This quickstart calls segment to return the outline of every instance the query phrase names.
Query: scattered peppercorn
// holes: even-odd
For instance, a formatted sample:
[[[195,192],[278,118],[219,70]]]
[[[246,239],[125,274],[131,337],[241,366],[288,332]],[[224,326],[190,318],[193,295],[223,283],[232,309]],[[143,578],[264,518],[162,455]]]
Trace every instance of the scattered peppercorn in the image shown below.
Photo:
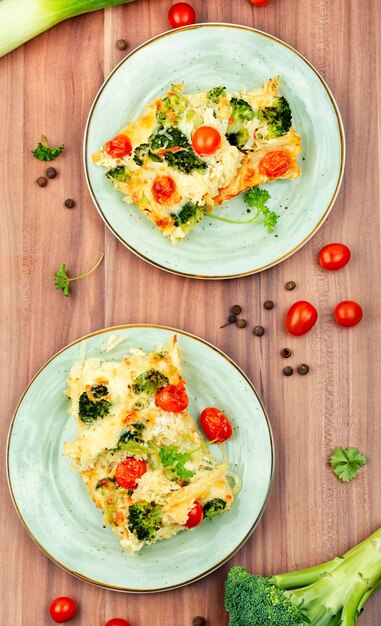
[[[264,303],[264,307],[266,310],[270,310],[274,308],[274,303],[270,300],[269,300]]]
[[[288,281],[285,285],[286,290],[290,290],[290,291],[295,289],[296,285],[297,284],[293,281]]]
[[[36,182],[40,187],[44,187],[46,186],[48,182],[46,178],[44,177],[39,177]]]
[[[236,322],[236,316],[234,315],[230,315],[228,318],[228,322],[220,327],[221,328],[223,328],[231,324]]]
[[[116,45],[119,50],[123,50],[127,48],[127,41],[123,39],[119,39],[118,41],[117,39]]]
[[[285,358],[289,358],[291,356],[292,352],[289,348],[285,348],[281,350],[281,356]]]
[[[247,321],[244,319],[238,319],[236,322],[237,327],[240,328],[245,328],[247,325]]]
[[[49,167],[46,171],[46,176],[50,179],[52,179],[56,177],[57,173],[56,169],[53,167]]]
[[[193,626],[205,626],[206,622],[204,618],[200,616],[197,616],[193,619],[193,623],[192,621]]]
[[[238,315],[242,312],[242,310],[241,306],[237,305],[235,305],[231,307],[231,312],[232,314],[237,316]]]
[[[283,374],[286,376],[291,376],[293,373],[293,368],[289,366],[285,366],[287,367],[283,368]]]
[[[304,375],[308,374],[308,373],[310,369],[308,365],[303,363],[298,366],[297,370],[300,375]]]
[[[263,326],[259,325],[256,325],[253,330],[253,334],[257,336],[262,336],[265,334],[265,330]]]
[[[64,205],[65,203],[65,207],[70,209],[74,208],[75,204],[75,202],[71,199],[66,199]]]

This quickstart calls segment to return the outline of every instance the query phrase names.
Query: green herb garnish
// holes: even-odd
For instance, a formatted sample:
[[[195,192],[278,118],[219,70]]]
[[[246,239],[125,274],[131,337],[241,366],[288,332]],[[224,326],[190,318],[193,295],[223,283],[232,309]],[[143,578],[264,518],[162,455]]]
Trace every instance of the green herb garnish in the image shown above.
[[[278,217],[276,213],[272,211],[267,207],[266,202],[270,199],[270,195],[268,191],[255,186],[245,192],[244,197],[245,202],[251,207],[255,208],[256,212],[254,216],[248,220],[235,220],[222,217],[213,213],[208,214],[208,217],[222,221],[235,224],[248,224],[255,223],[259,217],[263,218],[262,223],[269,233],[272,233],[278,221]]]
[[[338,446],[330,457],[330,464],[337,477],[344,482],[348,482],[354,479],[357,475],[359,469],[367,463],[367,459],[365,455],[359,452],[358,448],[352,447],[344,449]]]
[[[43,133],[41,136],[41,142],[39,142],[35,150],[32,151],[33,156],[38,159],[42,161],[50,161],[55,159],[61,154],[64,149],[64,143],[60,146],[55,148],[51,148],[48,143],[46,136]]]
[[[66,271],[65,264],[62,264],[57,272],[54,276],[55,285],[56,289],[62,290],[65,296],[68,297],[70,296],[70,292],[69,287],[70,282],[81,279],[89,275],[96,270],[102,261],[104,257],[104,252],[100,257],[94,267],[87,272],[81,275],[72,278],[68,276]]]

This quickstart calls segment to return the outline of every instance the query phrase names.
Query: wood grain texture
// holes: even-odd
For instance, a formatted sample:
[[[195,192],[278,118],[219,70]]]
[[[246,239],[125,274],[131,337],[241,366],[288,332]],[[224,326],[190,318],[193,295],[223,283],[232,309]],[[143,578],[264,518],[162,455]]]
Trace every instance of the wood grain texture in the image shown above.
[[[105,76],[124,55],[114,44],[119,37],[127,38],[130,49],[167,28],[168,0],[139,0],[133,4],[82,16],[58,26],[0,60],[0,204],[2,215],[0,260],[2,269],[0,355],[3,416],[0,424],[1,446],[4,451],[12,412],[28,381],[52,354],[79,336],[109,325],[143,322],[175,326],[200,335],[227,352],[248,373],[264,400],[273,426],[277,455],[274,485],[268,507],[255,534],[229,565],[189,587],[163,594],[136,596],[102,590],[77,580],[54,565],[35,547],[17,518],[8,494],[5,472],[1,473],[0,625],[49,626],[47,608],[53,596],[72,595],[82,607],[72,626],[101,626],[113,616],[127,617],[134,626],[190,626],[195,614],[207,616],[209,626],[226,626],[227,619],[223,606],[223,581],[230,564],[242,564],[262,574],[315,564],[345,550],[381,525],[381,441],[379,361],[381,346],[380,296],[379,134],[377,126],[381,99],[380,49],[375,34],[381,32],[380,3],[376,0],[274,0],[264,9],[254,9],[248,0],[193,0],[199,20],[234,22],[253,26],[280,37],[300,51],[317,67],[332,89],[342,113],[347,137],[347,164],[343,186],[332,214],[310,243],[290,259],[258,276],[210,283],[172,276],[146,264],[123,247],[106,229],[91,202],[84,179],[81,153],[84,125],[90,105]],[[370,461],[351,485],[340,484],[326,463],[335,445],[354,445],[367,454]],[[295,299],[310,299],[319,309],[319,325],[307,336],[295,339],[285,334],[282,322],[285,311]],[[42,190],[34,183],[45,167],[29,154],[42,130],[53,143],[66,142],[65,154],[57,161],[58,177]],[[347,242],[354,255],[347,269],[327,275],[315,263],[318,248],[331,241]],[[69,300],[53,288],[52,276],[63,261],[71,273],[80,273],[94,263],[103,249],[106,260],[96,275],[75,286]],[[365,321],[349,331],[335,326],[331,312],[336,303],[349,297],[360,301],[365,309]],[[293,350],[292,365],[308,362],[312,369],[308,377],[283,377],[280,349],[287,345]],[[245,330],[220,327],[233,303],[240,303],[250,324]],[[381,592],[372,598],[359,622],[360,626],[378,626],[381,622]],[[263,338],[253,337],[251,328],[261,322],[267,330]],[[285,292],[284,283],[292,278],[298,284],[295,292]],[[77,206],[71,212],[62,205],[66,197],[74,198]],[[274,311],[264,311],[263,302],[270,297],[276,304]]]

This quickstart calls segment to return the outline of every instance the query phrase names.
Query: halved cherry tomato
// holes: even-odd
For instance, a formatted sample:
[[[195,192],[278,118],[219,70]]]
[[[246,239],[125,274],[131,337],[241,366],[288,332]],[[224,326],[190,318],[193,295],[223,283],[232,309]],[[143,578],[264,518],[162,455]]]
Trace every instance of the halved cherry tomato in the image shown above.
[[[342,326],[347,327],[351,327],[357,325],[362,319],[363,315],[363,311],[361,306],[357,303],[353,301],[341,301],[336,307],[334,311],[334,315],[337,323]]]
[[[287,314],[285,322],[286,328],[289,333],[295,336],[301,336],[308,332],[316,323],[318,315],[317,311],[313,305],[306,301],[298,301],[292,305]]]
[[[128,457],[119,463],[116,469],[115,475],[115,479],[118,484],[123,488],[128,489],[133,489],[137,487],[137,483],[136,480],[142,476],[147,470],[147,465],[145,461],[137,459],[133,457]]]
[[[253,5],[258,6],[264,6],[268,4],[271,0],[250,0]]]
[[[111,140],[106,143],[105,146],[106,153],[110,156],[114,158],[122,158],[128,155],[132,152],[132,146],[130,140],[127,136],[123,134],[119,134]]]
[[[346,245],[338,243],[332,243],[325,246],[320,250],[319,255],[319,262],[322,267],[327,270],[336,270],[340,269],[346,265],[349,261],[351,257],[351,253],[349,249]]]
[[[187,407],[189,403],[189,399],[185,389],[184,383],[181,379],[177,385],[168,385],[159,391],[156,395],[156,404],[161,408],[166,411],[177,413],[184,411]]]
[[[218,444],[224,442],[232,436],[233,430],[229,421],[222,411],[214,407],[208,407],[203,410],[200,416],[200,424],[207,437],[211,440],[216,440]]]
[[[174,28],[189,25],[195,23],[196,19],[196,15],[194,10],[192,6],[187,3],[183,2],[179,2],[172,6],[168,13],[168,17],[170,25]]]
[[[219,147],[221,143],[221,136],[219,132],[216,128],[209,126],[200,126],[193,135],[192,140],[192,146],[196,153],[203,155],[209,155],[214,153]]]
[[[204,513],[202,505],[197,501],[195,501],[194,505],[190,511],[189,510],[188,518],[184,526],[188,528],[192,528],[198,526],[202,521],[204,517]]]
[[[260,173],[270,178],[276,178],[280,176],[285,174],[289,169],[291,165],[291,160],[289,154],[284,151],[278,150],[269,152],[262,158],[259,164],[259,169]]]
[[[77,607],[74,601],[69,597],[56,597],[52,602],[50,606],[49,611],[51,618],[57,623],[62,623],[70,620],[76,615],[77,611]]]
[[[119,618],[114,618],[106,622],[105,626],[131,626],[131,624],[127,621],[123,619]]]
[[[152,193],[156,201],[160,204],[165,204],[168,200],[173,194],[176,190],[176,186],[175,182],[172,177],[164,175],[160,176],[157,176],[154,181],[152,187]]]

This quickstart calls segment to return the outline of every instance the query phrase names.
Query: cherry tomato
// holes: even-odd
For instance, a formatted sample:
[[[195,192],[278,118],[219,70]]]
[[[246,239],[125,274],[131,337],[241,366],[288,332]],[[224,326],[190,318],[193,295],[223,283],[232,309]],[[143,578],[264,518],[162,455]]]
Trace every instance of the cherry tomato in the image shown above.
[[[115,475],[115,479],[120,486],[126,489],[133,489],[137,487],[136,479],[140,478],[147,470],[147,463],[143,460],[139,460],[133,457],[128,457],[119,463],[116,469]]]
[[[200,424],[207,437],[211,440],[217,440],[218,444],[224,442],[232,436],[233,430],[228,418],[218,409],[214,407],[208,407],[203,410],[200,416]]]
[[[267,5],[270,1],[271,0],[250,0],[253,5],[258,6],[263,6]]]
[[[132,146],[130,141],[128,137],[123,134],[119,134],[111,140],[106,143],[105,146],[106,153],[110,156],[114,158],[122,158],[128,155],[132,152]]]
[[[303,335],[309,331],[316,323],[318,315],[317,311],[313,305],[306,301],[298,301],[292,305],[287,314],[285,323],[287,331],[294,336],[298,336]]]
[[[276,150],[267,153],[261,160],[259,164],[259,169],[260,173],[270,178],[276,178],[286,173],[289,169],[291,165],[291,160],[288,153],[280,150]]]
[[[154,181],[152,187],[152,193],[156,201],[160,204],[165,204],[173,194],[176,190],[176,186],[175,182],[172,177],[163,175],[161,176],[157,176]]]
[[[62,623],[70,620],[76,615],[77,611],[77,607],[74,601],[69,597],[56,597],[52,602],[50,606],[49,611],[51,618],[57,623]]]
[[[113,618],[110,620],[106,622],[105,626],[131,626],[131,624],[127,621],[123,619],[119,618]]]
[[[189,510],[188,518],[184,526],[188,528],[192,528],[198,526],[202,521],[204,517],[204,513],[202,505],[197,501],[195,501],[194,505],[190,511]]]
[[[337,323],[342,326],[347,327],[351,327],[357,325],[362,319],[363,315],[363,311],[360,305],[353,301],[341,301],[336,307],[334,311],[335,318]]]
[[[196,15],[194,10],[192,6],[187,3],[183,2],[179,2],[172,6],[168,13],[168,17],[170,25],[174,28],[189,25],[195,23],[196,19]]]
[[[351,257],[351,253],[349,249],[346,245],[338,243],[333,243],[325,246],[320,250],[319,255],[319,262],[322,267],[327,270],[336,270],[340,269],[346,265],[349,261]]]
[[[168,385],[159,391],[156,395],[156,404],[161,408],[166,411],[177,413],[184,411],[187,407],[189,403],[189,399],[185,389],[184,383],[181,379],[177,385]]]
[[[201,155],[209,155],[214,153],[219,147],[221,143],[221,136],[219,132],[216,128],[209,126],[200,126],[193,135],[192,140],[192,146],[195,152]]]

